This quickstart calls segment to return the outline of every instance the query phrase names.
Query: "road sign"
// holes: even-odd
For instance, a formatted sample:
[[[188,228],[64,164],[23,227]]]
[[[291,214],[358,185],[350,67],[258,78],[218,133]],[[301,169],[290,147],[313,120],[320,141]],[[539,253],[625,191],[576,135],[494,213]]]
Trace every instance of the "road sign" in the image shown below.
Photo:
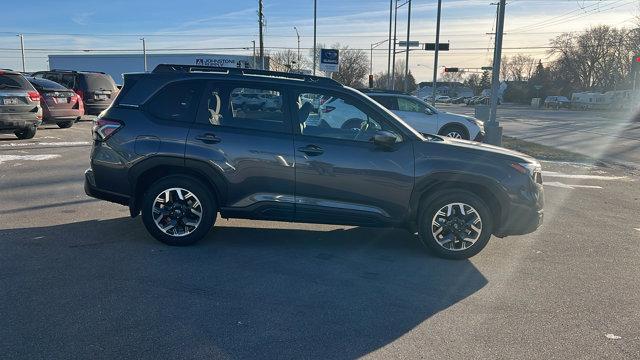
[[[454,72],[459,72],[460,70],[459,68],[455,67],[445,67],[444,70],[445,73]]]
[[[485,66],[480,68],[482,69],[480,70],[487,71],[492,71],[493,69],[493,67],[491,66]]]
[[[319,67],[321,71],[330,72],[337,72],[339,69],[339,50],[335,49],[321,49],[320,58],[320,67]]]
[[[449,51],[450,47],[448,46],[451,44],[447,43],[440,43],[438,47],[439,51]],[[424,47],[425,50],[428,51],[435,51],[435,43],[426,43]]]
[[[409,41],[409,47],[419,47],[420,45],[419,41]],[[399,41],[398,44],[399,47],[406,47],[407,45],[407,41]]]

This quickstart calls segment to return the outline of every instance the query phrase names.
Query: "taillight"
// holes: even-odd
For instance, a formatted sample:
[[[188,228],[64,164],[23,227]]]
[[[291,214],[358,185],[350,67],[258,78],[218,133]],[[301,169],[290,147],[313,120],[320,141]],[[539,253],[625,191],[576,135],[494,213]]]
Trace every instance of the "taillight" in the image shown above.
[[[82,90],[76,89],[78,90],[74,90],[77,95],[80,99],[81,101],[84,97],[84,92]]]
[[[324,113],[328,113],[336,109],[334,108],[336,107],[330,106],[325,106],[323,110],[321,111]]]
[[[98,118],[94,120],[93,125],[92,131],[93,139],[98,141],[102,141],[106,140],[122,127],[123,125],[122,123],[116,120],[109,119],[103,118]]]
[[[40,93],[36,91],[29,91],[28,94],[30,100],[35,102],[35,101],[39,102],[41,98],[41,97]]]

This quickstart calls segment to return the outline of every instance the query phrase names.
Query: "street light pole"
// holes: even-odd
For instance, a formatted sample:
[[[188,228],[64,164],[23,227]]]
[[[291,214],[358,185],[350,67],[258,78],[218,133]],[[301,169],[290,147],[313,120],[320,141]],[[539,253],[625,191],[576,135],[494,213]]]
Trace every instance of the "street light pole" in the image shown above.
[[[408,93],[408,83],[409,61],[409,51],[410,33],[411,11],[411,0],[408,0],[408,11],[407,30],[406,47],[405,68],[404,87],[404,91]]]
[[[144,68],[144,72],[147,72],[148,70],[147,62],[146,45],[146,41],[144,37],[143,37],[139,39],[142,41],[143,51]]]
[[[317,0],[314,0],[314,18],[313,22],[314,26],[313,35],[313,75],[316,75],[317,47],[317,36],[316,38],[317,32]]]
[[[24,72],[26,72],[25,56],[24,45],[24,36],[23,34],[19,34],[21,49],[22,70]]]
[[[436,106],[435,103],[437,84],[438,61],[439,49],[440,25],[441,19],[441,12],[442,0],[438,0],[437,14],[436,35],[435,44],[434,65],[433,72],[432,95],[432,105]]]
[[[262,64],[262,70],[265,70],[264,48],[263,35],[264,18],[263,13],[263,1],[259,0],[258,8],[259,26],[259,46],[260,56]]]
[[[394,23],[393,44],[393,51],[391,69],[391,89],[395,91],[395,62],[396,54],[397,32],[397,24],[398,0],[395,0],[394,15]]]
[[[255,69],[257,68],[256,53],[256,44],[255,40],[252,40],[253,50],[253,69]]]
[[[389,24],[388,46],[388,56],[387,77],[387,88],[390,88],[391,79],[390,75],[391,69],[391,52],[392,48],[391,39],[392,30],[393,8],[393,1],[395,0],[390,0]]]
[[[296,33],[297,37],[297,63],[298,71],[300,68],[300,36],[298,30],[296,26],[293,27]]]
[[[500,146],[502,142],[502,128],[500,127],[496,117],[499,87],[499,79],[501,62],[502,42],[503,37],[506,0],[500,0],[498,6],[498,16],[496,30],[495,45],[493,62],[492,79],[491,104],[489,120],[488,120],[486,125],[487,143]]]

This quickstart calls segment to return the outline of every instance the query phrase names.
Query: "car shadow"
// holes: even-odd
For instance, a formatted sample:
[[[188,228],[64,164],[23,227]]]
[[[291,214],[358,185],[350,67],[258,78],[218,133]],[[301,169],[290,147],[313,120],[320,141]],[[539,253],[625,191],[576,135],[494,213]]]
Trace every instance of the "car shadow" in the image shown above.
[[[220,220],[206,239],[191,247],[169,247],[157,242],[147,234],[139,219],[118,218],[104,221],[93,220],[52,226],[0,230],[0,286],[5,294],[0,299],[0,344],[6,357],[41,358],[114,358],[118,357],[169,358],[354,358],[365,355],[395,341],[433,315],[472,295],[488,282],[470,261],[449,261],[433,257],[423,251],[411,233],[394,229],[348,228],[321,231],[304,224],[274,228],[273,223],[251,222],[256,227],[239,227],[237,223]]]

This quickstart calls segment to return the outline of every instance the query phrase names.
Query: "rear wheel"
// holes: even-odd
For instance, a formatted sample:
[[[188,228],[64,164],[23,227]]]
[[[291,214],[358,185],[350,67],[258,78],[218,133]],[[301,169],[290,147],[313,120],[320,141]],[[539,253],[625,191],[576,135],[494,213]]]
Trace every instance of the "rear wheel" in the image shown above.
[[[207,188],[198,181],[189,177],[177,176],[171,176],[162,179],[151,185],[144,195],[142,201],[142,216],[143,222],[148,231],[158,240],[166,244],[174,246],[183,246],[193,244],[205,236],[214,224],[217,212],[217,205]]]
[[[441,135],[453,138],[460,139],[469,140],[470,138],[467,130],[463,127],[459,125],[447,125],[440,130],[440,135]]]
[[[57,125],[61,128],[70,128],[74,123],[74,121],[65,121],[63,122],[58,122]]]
[[[437,193],[427,199],[418,218],[419,232],[419,239],[423,245],[440,257],[451,259],[464,259],[474,256],[484,248],[490,239],[493,229],[493,219],[487,205],[478,197],[471,193],[461,190],[445,190]]]
[[[15,131],[14,133],[18,138],[19,139],[30,139],[34,137],[37,131],[37,127],[33,124],[32,126]]]

